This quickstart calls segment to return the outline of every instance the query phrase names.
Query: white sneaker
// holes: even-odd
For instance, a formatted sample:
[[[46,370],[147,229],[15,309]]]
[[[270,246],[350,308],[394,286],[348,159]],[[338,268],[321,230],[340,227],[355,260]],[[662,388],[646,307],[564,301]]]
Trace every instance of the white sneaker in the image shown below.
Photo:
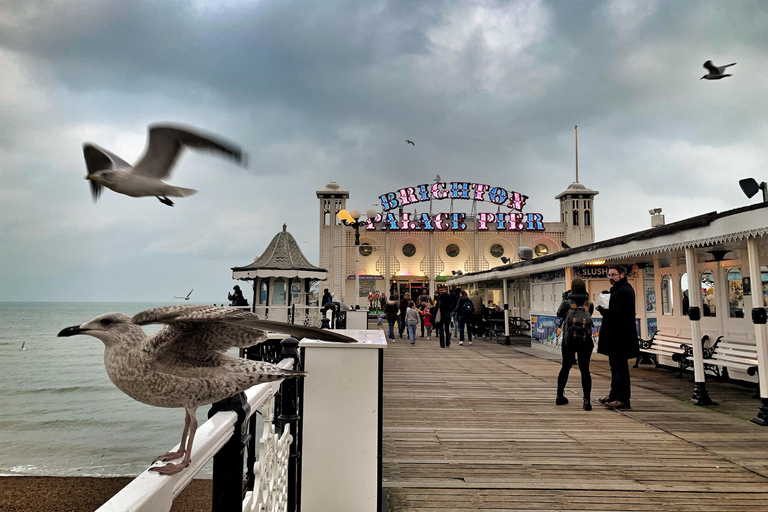
[[[472,345],[472,341],[469,341],[468,344],[471,345]]]
[[[427,339],[429,341],[432,339],[428,336]]]
[[[461,346],[463,346],[463,341],[460,341],[459,344]]]

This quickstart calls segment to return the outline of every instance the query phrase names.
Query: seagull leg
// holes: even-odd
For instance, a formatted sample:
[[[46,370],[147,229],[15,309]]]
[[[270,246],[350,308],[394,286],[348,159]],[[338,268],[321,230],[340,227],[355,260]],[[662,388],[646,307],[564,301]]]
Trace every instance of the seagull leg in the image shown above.
[[[168,206],[173,207],[174,205],[174,203],[169,199],[165,196],[159,197],[161,196],[156,196],[160,202],[167,205]]]
[[[184,458],[177,464],[167,464],[164,466],[151,467],[149,471],[154,471],[163,475],[172,475],[181,471],[190,465],[191,461],[191,451],[198,423],[195,417],[196,407],[194,408],[186,408],[185,431],[188,422],[188,434],[186,442],[186,447],[180,447],[180,451],[184,451]]]
[[[165,453],[159,456],[152,461],[152,464],[159,462],[164,462],[168,460],[172,460],[180,458],[185,454],[187,436],[189,431],[190,423],[190,418],[189,414],[185,411],[185,422],[181,440],[178,451]]]

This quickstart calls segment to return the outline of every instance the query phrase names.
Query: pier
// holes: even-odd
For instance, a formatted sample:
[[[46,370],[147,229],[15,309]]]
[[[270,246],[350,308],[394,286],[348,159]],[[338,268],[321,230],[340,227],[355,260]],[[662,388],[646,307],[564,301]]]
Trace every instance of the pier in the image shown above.
[[[751,511],[765,509],[768,497],[768,429],[749,422],[758,410],[759,400],[752,397],[754,389],[731,383],[711,382],[710,393],[719,406],[699,407],[688,402],[693,388],[689,374],[678,380],[674,370],[649,366],[632,369],[632,410],[610,411],[596,401],[608,392],[610,377],[607,361],[592,361],[593,411],[583,411],[579,371],[573,368],[566,389],[569,405],[555,406],[556,378],[560,368],[559,355],[531,347],[529,338],[507,346],[480,339],[471,346],[452,340],[451,348],[441,350],[436,342],[418,338],[414,348],[403,338],[388,346],[384,359],[383,445],[383,480],[391,512],[521,510],[659,511]]]

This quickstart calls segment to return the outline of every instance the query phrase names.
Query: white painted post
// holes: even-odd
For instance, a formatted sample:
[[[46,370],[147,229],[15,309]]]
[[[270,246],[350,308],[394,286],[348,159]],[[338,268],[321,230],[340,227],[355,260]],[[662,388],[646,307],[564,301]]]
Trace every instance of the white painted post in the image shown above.
[[[762,290],[762,283],[757,239],[751,236],[747,241],[750,277],[752,282],[751,286],[752,308],[758,308],[766,307]],[[768,399],[768,342],[767,337],[766,324],[754,323],[755,330],[758,364],[759,386],[761,399]]]
[[[694,317],[689,314],[691,324],[691,334],[693,349],[694,363],[693,361],[695,387],[691,402],[697,405],[716,405],[709,396],[706,390],[705,377],[703,361],[703,348],[701,342],[702,335],[700,321],[700,316],[702,304],[701,291],[701,282],[697,274],[694,247],[685,247],[686,271],[688,276],[689,290],[689,302],[690,300],[689,313],[692,310],[698,312]]]
[[[343,330],[339,332],[356,339],[357,343],[334,343],[304,339],[299,346],[305,349],[304,368],[308,374],[304,381],[301,497],[302,509],[314,512],[335,512],[339,511],[376,512],[379,505],[380,431],[380,351],[386,347],[384,331],[378,330]]]

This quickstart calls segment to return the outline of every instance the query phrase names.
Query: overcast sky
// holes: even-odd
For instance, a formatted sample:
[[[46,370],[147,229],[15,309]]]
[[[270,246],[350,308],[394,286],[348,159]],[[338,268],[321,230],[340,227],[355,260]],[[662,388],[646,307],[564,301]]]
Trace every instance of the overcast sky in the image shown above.
[[[649,209],[661,207],[669,222],[712,211],[724,211],[760,200],[745,198],[737,184],[742,177],[768,180],[768,7],[763,1],[558,1],[326,1],[172,0],[166,1],[0,0],[0,266],[0,301],[167,301],[194,288],[193,301],[222,302],[233,285],[230,267],[250,264],[285,223],[311,262],[318,264],[318,204],[314,192],[334,180],[350,192],[349,207],[366,211],[383,193],[431,181],[437,173],[446,181],[477,181],[528,194],[527,212],[542,212],[545,220],[558,221],[557,195],[574,181],[574,124],[579,126],[579,182],[600,192],[595,201],[594,222],[598,241],[650,227]],[[82,152],[82,142],[91,141],[133,163],[143,152],[148,124],[163,121],[185,123],[239,143],[251,158],[247,170],[210,154],[185,153],[169,183],[200,190],[169,208],[153,198],[129,198],[106,190],[96,205],[91,200]],[[720,65],[734,62],[733,76],[719,81],[700,80],[708,58]]]

